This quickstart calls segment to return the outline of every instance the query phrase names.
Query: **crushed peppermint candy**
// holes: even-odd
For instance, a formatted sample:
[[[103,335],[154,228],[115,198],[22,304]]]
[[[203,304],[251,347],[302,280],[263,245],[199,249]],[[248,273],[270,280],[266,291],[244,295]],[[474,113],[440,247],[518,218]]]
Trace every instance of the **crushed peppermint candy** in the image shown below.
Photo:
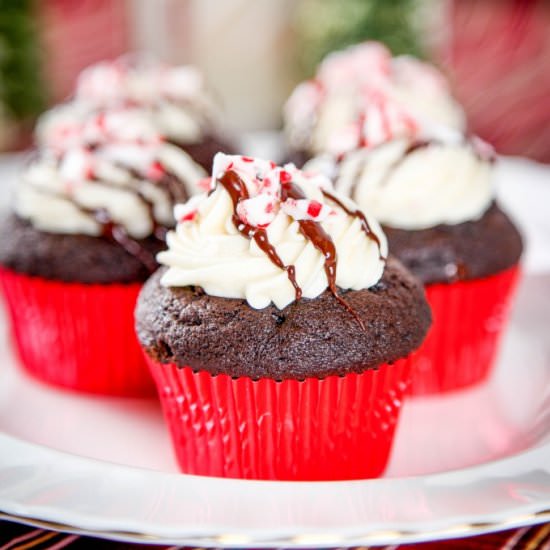
[[[85,180],[89,180],[93,178],[93,159],[91,153],[85,148],[81,147],[70,150],[63,158],[60,163],[59,172],[61,180],[65,182],[70,182],[70,185],[66,186],[71,189],[74,184]]]
[[[301,199],[297,200],[293,199],[288,199],[281,204],[281,209],[288,215],[298,221],[303,220],[309,220],[319,222],[323,221],[329,217],[334,212],[333,208],[314,200],[307,200]]]
[[[158,181],[162,179],[165,175],[166,171],[164,167],[158,160],[154,160],[149,166],[145,174],[147,178],[154,181]]]
[[[165,139],[158,131],[151,114],[139,109],[127,107],[114,107],[95,113],[89,114],[78,120],[67,121],[57,126],[50,139],[50,147],[61,153],[71,147],[83,145],[95,145],[113,142],[126,143],[146,144],[150,145],[163,143]]]
[[[375,147],[396,138],[417,138],[418,134],[431,131],[431,126],[449,125],[459,129],[462,124],[459,109],[452,97],[449,85],[442,73],[436,68],[410,56],[393,57],[387,47],[377,42],[368,41],[330,54],[322,61],[313,80],[302,83],[296,87],[285,106],[285,123],[291,144],[295,148],[340,155],[360,147]],[[432,99],[436,105],[431,108]]]
[[[307,220],[321,222],[336,213],[335,209],[322,202],[321,193],[319,200],[305,198],[301,199],[291,198],[282,199],[285,186],[307,184],[326,191],[333,189],[330,180],[318,172],[303,172],[290,163],[280,168],[272,161],[245,156],[229,155],[218,153],[213,162],[213,177],[204,179],[200,186],[206,191],[212,191],[223,174],[232,171],[238,175],[246,186],[248,197],[240,199],[236,207],[236,214],[241,222],[247,226],[265,229],[273,222],[280,211],[297,221]],[[183,205],[177,205],[174,218],[181,222],[191,221],[195,219],[200,198],[195,197]]]
[[[278,210],[278,206],[275,200],[272,196],[265,194],[259,194],[252,198],[240,201],[237,207],[237,214],[243,223],[256,227],[265,228],[274,220]]]
[[[78,78],[75,95],[78,100],[84,100],[98,105],[102,105],[116,101],[130,101],[141,105],[154,102],[160,99],[181,100],[188,100],[198,96],[204,91],[204,80],[200,72],[194,66],[169,66],[143,56],[126,56],[110,61],[102,61],[90,66],[83,71]]]
[[[174,207],[174,217],[177,223],[181,223],[188,222],[195,220],[198,214],[198,208],[200,203],[203,199],[205,195],[195,195],[189,199],[186,203],[180,204],[176,204]]]
[[[206,177],[199,180],[198,180],[196,184],[198,188],[202,190],[207,192],[211,189],[212,185],[213,178],[211,177]]]
[[[402,106],[391,100],[386,96],[377,92],[369,92],[365,101],[365,107],[355,121],[334,132],[329,139],[327,146],[328,152],[336,155],[340,155],[358,148],[372,148],[398,138],[415,138],[419,136],[421,128],[418,120]]]

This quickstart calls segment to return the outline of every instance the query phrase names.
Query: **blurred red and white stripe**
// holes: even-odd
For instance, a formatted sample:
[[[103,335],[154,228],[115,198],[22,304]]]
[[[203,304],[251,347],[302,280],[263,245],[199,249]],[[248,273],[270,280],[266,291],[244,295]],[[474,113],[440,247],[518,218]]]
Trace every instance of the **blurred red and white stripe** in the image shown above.
[[[463,103],[468,116],[471,130],[493,144],[500,153],[527,156],[543,162],[550,162],[550,2],[543,0],[449,0],[445,5],[443,27],[438,34],[440,38],[434,49],[434,58],[445,67],[454,83],[457,98]]]

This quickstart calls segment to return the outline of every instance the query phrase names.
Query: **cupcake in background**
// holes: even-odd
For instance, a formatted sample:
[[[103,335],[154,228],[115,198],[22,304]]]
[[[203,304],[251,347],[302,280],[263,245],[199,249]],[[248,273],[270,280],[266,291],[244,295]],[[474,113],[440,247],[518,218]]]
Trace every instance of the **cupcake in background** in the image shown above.
[[[11,318],[14,338],[22,363],[30,373],[42,380],[59,386],[90,392],[124,395],[144,395],[154,390],[133,331],[133,309],[142,282],[158,267],[154,255],[164,247],[165,233],[174,225],[173,206],[201,190],[199,184],[206,174],[183,150],[164,141],[132,108],[88,114],[83,121],[81,130],[64,149],[43,149],[36,152],[23,173],[14,195],[13,210],[1,224],[3,238],[0,244],[0,281]]]
[[[377,105],[381,96],[390,98],[395,105],[412,119],[427,123],[454,128],[463,132],[466,125],[464,113],[461,107],[452,96],[446,79],[435,67],[410,56],[392,57],[391,53],[383,44],[376,42],[365,42],[327,56],[319,66],[314,78],[297,86],[286,103],[284,110],[284,126],[291,157],[301,164],[314,156],[324,153],[338,153],[334,145],[344,139],[349,139],[357,120],[369,105]]]
[[[215,158],[210,191],[176,207],[177,227],[167,235],[168,250],[157,256],[162,266],[143,287],[136,310],[137,333],[156,382],[180,467],[186,473],[242,478],[297,480],[355,479],[380,476],[386,466],[416,350],[430,325],[430,313],[420,284],[395,260],[387,257],[387,242],[377,222],[361,213],[354,202],[335,192],[327,178],[308,176],[290,165],[280,168],[270,161],[220,154]]]
[[[493,176],[496,159],[493,149],[485,142],[452,129],[413,118],[390,98],[379,96],[377,104],[370,103],[348,133],[335,134],[333,144],[338,153],[321,155],[305,164],[304,169],[326,174],[333,178],[338,191],[351,198],[381,223],[388,239],[390,251],[424,283],[434,322],[419,355],[412,385],[412,394],[430,394],[467,387],[482,380],[488,375],[496,353],[518,277],[522,243],[518,230],[496,202]]]
[[[181,148],[210,173],[213,156],[220,150],[230,150],[231,146],[221,129],[219,108],[205,84],[203,76],[198,69],[192,66],[169,66],[141,56],[125,56],[111,61],[100,62],[85,69],[78,78],[72,99],[48,111],[39,119],[35,133],[36,141],[39,147],[64,149],[73,141],[73,137],[81,135],[81,126],[90,114],[113,108],[132,108],[141,113],[154,127],[155,131],[167,141]]]

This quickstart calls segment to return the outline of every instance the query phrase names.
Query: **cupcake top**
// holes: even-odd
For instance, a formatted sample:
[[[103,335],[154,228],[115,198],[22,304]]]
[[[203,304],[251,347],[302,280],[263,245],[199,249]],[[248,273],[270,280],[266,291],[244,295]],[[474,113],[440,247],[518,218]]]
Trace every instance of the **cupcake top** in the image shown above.
[[[101,62],[86,68],[78,78],[73,99],[45,113],[39,120],[36,130],[36,139],[39,146],[45,146],[59,150],[71,144],[74,134],[80,134],[80,127],[88,114],[107,108],[117,107],[133,107],[134,115],[145,116],[161,135],[175,143],[183,144],[200,142],[210,131],[217,117],[216,105],[206,88],[202,74],[193,66],[168,66],[143,57],[127,57]]]
[[[322,176],[299,171],[292,165],[280,167],[269,161],[240,156],[231,156],[219,153],[215,158],[210,188],[207,194],[199,195],[175,208],[176,229],[167,234],[168,250],[158,255],[158,262],[168,267],[162,278],[161,284],[168,287],[200,286],[207,294],[220,297],[245,299],[252,308],[261,309],[272,303],[280,309],[301,298],[316,298],[328,288],[345,306],[337,288],[358,290],[371,287],[378,282],[384,269],[387,246],[385,238],[377,223],[363,214],[352,201],[334,191],[329,180]]]
[[[29,163],[15,192],[14,211],[19,218],[28,221],[35,229],[47,233],[106,237],[119,243],[130,253],[140,254],[136,242],[152,236],[162,241],[168,228],[174,226],[173,207],[175,203],[182,202],[201,190],[200,183],[207,174],[184,151],[164,141],[144,119],[136,118],[130,108],[88,115],[78,134],[64,150],[44,149]],[[147,255],[151,270],[155,267],[154,257]]]
[[[333,179],[336,190],[353,199],[381,223],[388,238],[391,251],[424,283],[446,282],[490,276],[516,264],[522,252],[521,237],[513,224],[495,203],[494,170],[495,155],[491,146],[476,137],[465,135],[452,128],[419,121],[403,111],[394,101],[386,99],[369,105],[347,136],[341,132],[334,135],[338,153],[319,155],[306,163],[305,170],[322,173]]]
[[[409,56],[392,57],[390,52],[384,45],[374,42],[366,42],[332,54],[321,63],[314,78],[299,85],[291,95],[285,107],[285,125],[291,147],[296,150],[316,154],[324,152],[339,152],[340,143],[349,139],[361,115],[370,105],[385,101],[391,102],[406,124],[430,125],[447,126],[461,130],[465,129],[465,117],[462,109],[451,95],[448,84],[442,74],[434,67]],[[384,132],[384,121],[380,121],[380,132]]]

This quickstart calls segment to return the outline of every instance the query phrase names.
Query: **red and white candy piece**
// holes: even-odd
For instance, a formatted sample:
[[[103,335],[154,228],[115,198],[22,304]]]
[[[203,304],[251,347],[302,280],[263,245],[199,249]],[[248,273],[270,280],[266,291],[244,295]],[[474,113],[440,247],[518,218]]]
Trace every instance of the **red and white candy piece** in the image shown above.
[[[94,175],[93,164],[93,156],[86,148],[73,148],[66,153],[63,157],[60,164],[59,173],[62,180],[69,183],[71,185],[84,181],[92,179]]]
[[[330,216],[333,210],[330,206],[321,203],[315,200],[301,199],[287,199],[285,202],[281,203],[281,209],[289,216],[298,221],[307,220],[318,222],[322,222]]]
[[[204,199],[204,195],[197,195],[192,197],[186,202],[182,204],[176,204],[174,207],[174,217],[177,223],[182,223],[194,221],[198,215],[198,208],[200,204]]]
[[[162,180],[166,173],[166,171],[164,167],[158,160],[154,160],[149,166],[145,174],[147,178],[154,181],[158,181]]]
[[[260,194],[252,198],[240,201],[237,206],[237,214],[242,222],[253,227],[265,228],[274,220],[278,210],[278,202],[273,196],[266,194]]]
[[[273,162],[246,156],[232,155],[227,155],[223,153],[217,153],[214,158],[213,163],[213,176],[216,180],[224,173],[231,170],[236,172],[240,176],[247,186],[249,193],[255,195],[266,188],[263,184],[264,177],[268,175],[276,166]]]
[[[419,131],[419,124],[417,120],[402,107],[382,93],[370,93],[370,98],[367,102],[367,106],[364,112],[361,131],[363,143],[360,144],[365,147],[373,147],[400,137],[413,137],[417,135]]]
[[[371,148],[399,138],[417,138],[421,130],[420,122],[402,107],[382,93],[377,91],[369,90],[365,95],[365,106],[364,110],[355,122],[334,133],[329,140],[328,145],[329,152],[336,155],[340,155],[360,147],[365,148]]]
[[[140,109],[132,108],[120,108],[101,112],[86,122],[83,131],[83,139],[90,143],[105,142],[109,141],[128,142],[155,144],[162,143],[164,139],[157,129],[155,124],[147,113]]]

